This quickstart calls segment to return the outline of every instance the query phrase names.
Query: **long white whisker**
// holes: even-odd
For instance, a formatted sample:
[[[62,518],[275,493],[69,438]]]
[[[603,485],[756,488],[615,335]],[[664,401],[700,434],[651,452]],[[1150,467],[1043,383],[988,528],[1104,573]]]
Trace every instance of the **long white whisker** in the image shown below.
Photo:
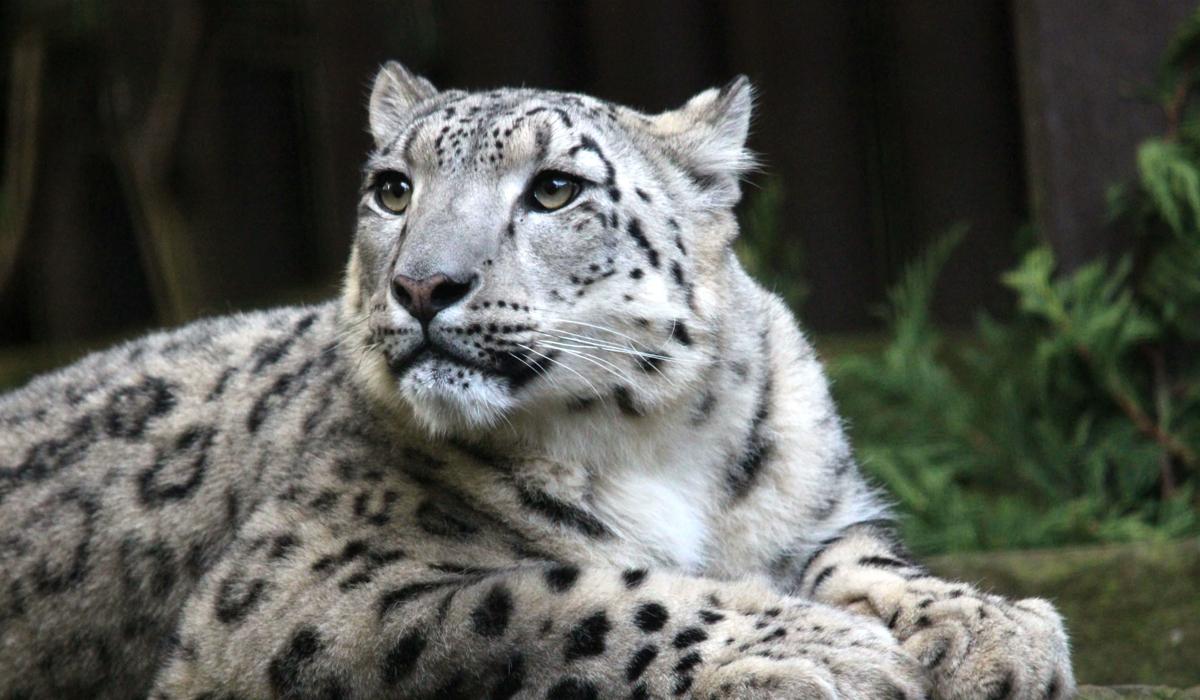
[[[586,346],[582,347],[578,345],[568,345],[551,341],[542,341],[548,347],[553,347],[559,349],[565,349],[564,345],[567,347],[571,347],[579,349],[586,349]],[[650,367],[656,372],[671,386],[675,386],[675,382],[658,367],[652,363]],[[646,358],[661,357],[635,351],[631,351],[625,350],[621,354],[631,355],[641,359]],[[599,361],[606,362],[594,356],[590,356]],[[660,358],[666,360],[670,360],[674,358]]]
[[[639,341],[632,337],[614,330],[601,326],[566,318],[562,318],[550,317],[550,320],[562,322],[571,323],[588,327],[623,337],[636,345]]]
[[[551,333],[543,333],[556,340],[553,341],[570,345],[582,349],[594,349],[610,351],[618,354],[642,357],[647,357],[647,354],[630,348],[617,346],[601,343],[591,342],[584,340],[578,340],[574,338],[564,338]],[[661,359],[670,359],[663,356]]]
[[[679,358],[671,356],[614,345],[579,336],[567,338],[554,332],[537,331],[542,334],[558,340],[555,341],[577,349],[592,349],[608,351],[641,359],[656,359],[661,361],[683,365],[693,365],[698,364],[696,360]]]
[[[632,384],[636,383],[630,376],[626,375],[616,366],[606,361],[589,354],[573,350],[547,342],[543,341],[544,346],[556,349],[597,365],[617,377]]]
[[[590,381],[579,372],[547,355],[527,346],[518,343],[517,346],[544,358],[548,361],[557,365],[573,373],[586,383],[601,400],[603,403],[603,396]]]

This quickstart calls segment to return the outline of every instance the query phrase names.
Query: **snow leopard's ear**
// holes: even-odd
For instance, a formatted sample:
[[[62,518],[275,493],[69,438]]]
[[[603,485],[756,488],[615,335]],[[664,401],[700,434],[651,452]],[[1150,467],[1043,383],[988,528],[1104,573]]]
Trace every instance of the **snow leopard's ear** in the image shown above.
[[[688,177],[703,191],[714,206],[733,206],[740,197],[739,179],[756,165],[754,157],[746,148],[753,106],[753,89],[748,78],[742,75],[720,88],[708,89],[696,95],[680,108],[665,112],[652,118],[651,131],[663,137],[678,163],[683,167]]]
[[[437,89],[427,80],[410,72],[402,65],[395,61],[389,61],[380,69],[375,78],[369,102],[369,127],[378,148],[389,144],[407,123],[407,117],[415,106],[437,94]]]

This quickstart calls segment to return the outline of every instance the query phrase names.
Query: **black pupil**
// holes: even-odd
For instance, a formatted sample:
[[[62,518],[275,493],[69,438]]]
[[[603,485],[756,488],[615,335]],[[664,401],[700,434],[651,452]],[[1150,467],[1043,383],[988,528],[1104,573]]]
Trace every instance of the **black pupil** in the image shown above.
[[[402,181],[398,180],[390,180],[385,185],[385,189],[391,196],[398,197],[402,196],[406,188],[406,184]]]
[[[542,188],[547,195],[553,196],[561,189],[567,185],[566,181],[559,179],[552,179],[546,181]]]

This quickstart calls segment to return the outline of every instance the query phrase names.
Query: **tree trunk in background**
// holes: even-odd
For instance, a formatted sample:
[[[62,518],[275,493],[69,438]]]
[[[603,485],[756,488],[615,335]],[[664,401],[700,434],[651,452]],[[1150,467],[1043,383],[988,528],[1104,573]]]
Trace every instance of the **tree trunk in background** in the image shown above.
[[[1135,142],[1163,126],[1157,106],[1131,97],[1153,80],[1156,60],[1195,0],[864,0],[852,3],[758,0],[515,0],[502,6],[467,0],[270,0],[203,0],[203,44],[185,94],[182,121],[154,181],[186,221],[195,264],[205,284],[202,314],[334,294],[351,240],[367,136],[365,107],[371,79],[382,62],[396,57],[446,89],[521,85],[586,92],[652,112],[678,106],[694,93],[746,73],[759,89],[750,143],[765,165],[745,189],[749,198],[768,177],[782,184],[783,200],[770,259],[799,248],[810,293],[800,316],[815,332],[858,332],[879,327],[872,313],[910,258],[954,223],[966,221],[973,230],[947,266],[933,309],[939,322],[966,326],[980,307],[1002,312],[1012,298],[997,277],[1015,261],[1014,233],[1033,209],[1044,234],[1071,267],[1115,245],[1104,225],[1104,188],[1132,174]],[[35,194],[10,283],[0,291],[0,343],[14,344],[105,336],[163,322],[165,316],[149,293],[156,279],[136,245],[139,218],[111,154],[115,117],[143,115],[169,33],[169,4],[114,0],[98,4],[0,2],[0,40],[12,43],[16,26],[40,27],[47,33],[45,99],[40,111]],[[0,111],[12,90],[0,64]]]
[[[1150,94],[1162,54],[1181,23],[1197,7],[1194,0],[1014,0],[1030,192],[1034,217],[1043,238],[1051,243],[1065,269],[1071,269],[1124,245],[1112,231],[1106,231],[1105,193],[1108,187],[1135,175],[1134,152],[1137,142],[1164,129],[1163,113]]]

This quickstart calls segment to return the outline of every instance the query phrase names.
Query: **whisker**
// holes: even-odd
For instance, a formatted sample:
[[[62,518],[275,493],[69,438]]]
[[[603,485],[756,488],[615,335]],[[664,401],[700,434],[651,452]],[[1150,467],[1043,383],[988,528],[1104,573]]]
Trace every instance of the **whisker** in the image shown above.
[[[631,346],[619,345],[589,337],[576,334],[559,331],[537,331],[544,334],[558,337],[562,340],[578,341],[599,349],[605,349],[628,354],[643,354],[643,352]]]
[[[563,317],[549,317],[549,320],[561,322],[572,323],[592,328],[619,336],[625,338],[636,345],[639,341],[632,337],[609,328]]]
[[[542,334],[556,339],[562,343],[578,349],[591,349],[604,350],[641,359],[655,359],[665,362],[675,363],[681,365],[695,365],[700,363],[696,360],[680,358],[672,356],[615,345],[573,334],[569,338],[555,332],[537,331]]]
[[[586,383],[601,400],[603,403],[603,396],[589,380],[579,372],[547,355],[527,346],[518,343],[518,346],[528,351],[538,355],[544,358],[548,361],[573,373]]]
[[[626,375],[616,366],[606,361],[589,354],[573,350],[544,341],[543,344],[548,347],[562,351],[594,364],[604,369],[616,377],[632,384],[636,383],[630,376]]]

